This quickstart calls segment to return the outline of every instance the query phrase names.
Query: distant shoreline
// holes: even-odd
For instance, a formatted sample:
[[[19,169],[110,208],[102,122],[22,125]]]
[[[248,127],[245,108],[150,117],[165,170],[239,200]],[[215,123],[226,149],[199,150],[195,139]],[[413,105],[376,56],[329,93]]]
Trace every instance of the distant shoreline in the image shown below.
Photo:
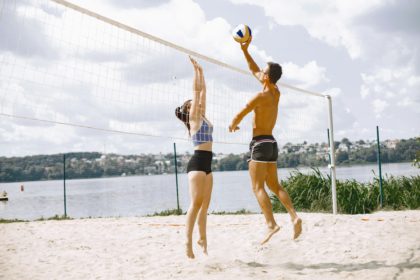
[[[63,178],[64,165],[66,170],[66,178],[71,179],[106,178],[113,177],[138,175],[169,174],[175,173],[175,164],[179,173],[185,172],[191,156],[189,152],[182,154],[177,154],[176,161],[173,153],[161,154],[147,154],[143,153],[128,155],[94,152],[71,152],[49,155],[39,155],[20,157],[0,157],[0,182],[11,182],[49,180],[59,180]],[[277,164],[279,168],[326,167],[330,163],[329,146],[325,143],[316,143],[310,144],[305,141],[300,144],[287,143],[279,149]],[[335,166],[345,166],[375,164],[378,160],[377,144],[373,141],[367,142],[360,140],[352,143],[346,137],[339,142],[335,142],[336,149],[335,158]],[[418,157],[417,153],[420,149],[420,138],[411,138],[398,140],[387,140],[381,143],[381,157],[382,163],[399,163],[412,162]],[[212,164],[212,171],[224,171],[247,170],[249,153],[233,154],[214,153]]]
[[[123,176],[119,175],[112,176],[90,177],[66,178],[66,181],[78,180],[103,179],[121,178],[128,177],[145,177],[152,176],[171,175],[175,175],[175,173],[160,173],[158,174],[132,174]],[[39,182],[56,181],[63,181],[63,178],[58,178],[56,179],[44,179],[36,180],[6,181],[0,181],[0,184],[21,183]],[[329,168],[326,166],[299,166],[295,167],[278,167],[277,170],[286,170],[290,169],[292,171],[295,169],[322,169]],[[337,168],[346,168],[367,166],[371,165],[372,166],[378,166],[374,163],[364,163],[362,164],[342,164],[337,166]],[[382,165],[403,164],[411,164],[411,161],[406,161],[402,162],[382,163]],[[246,170],[215,170],[212,172],[222,172],[224,173],[240,171],[248,171]],[[182,172],[178,172],[178,174],[187,174],[183,170]]]

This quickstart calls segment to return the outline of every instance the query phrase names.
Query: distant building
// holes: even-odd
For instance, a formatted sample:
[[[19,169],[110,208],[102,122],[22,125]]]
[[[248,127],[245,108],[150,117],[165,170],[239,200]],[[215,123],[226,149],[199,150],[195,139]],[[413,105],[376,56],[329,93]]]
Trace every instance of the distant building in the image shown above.
[[[155,159],[160,161],[164,160],[164,155],[161,153],[157,154],[159,155],[154,155]]]
[[[218,161],[222,159],[227,157],[228,156],[227,154],[223,154],[219,153],[220,154],[214,155],[213,160],[217,160]]]
[[[150,175],[155,174],[157,173],[157,169],[156,166],[146,166],[144,169],[145,174]]]
[[[281,154],[287,154],[288,153],[288,149],[287,146],[282,146],[284,147],[280,147],[279,152]]]
[[[384,143],[385,147],[386,147],[390,149],[395,149],[397,144],[401,141],[397,139],[393,140],[388,140],[384,141]]]
[[[165,165],[163,161],[159,160],[157,161],[155,161],[156,169],[157,173],[163,173],[165,168]]]
[[[106,162],[107,156],[105,155],[103,155],[99,158],[95,159],[95,161],[99,163],[100,166],[104,166]]]
[[[70,166],[76,166],[78,162],[77,158],[71,158],[70,162]]]
[[[337,151],[346,152],[350,151],[349,150],[349,147],[345,144],[344,143],[340,143],[338,147],[337,146]]]

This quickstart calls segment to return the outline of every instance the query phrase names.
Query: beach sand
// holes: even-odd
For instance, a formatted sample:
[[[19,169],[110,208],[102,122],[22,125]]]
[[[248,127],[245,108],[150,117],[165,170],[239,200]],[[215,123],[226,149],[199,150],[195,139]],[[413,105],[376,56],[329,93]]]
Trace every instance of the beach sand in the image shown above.
[[[185,216],[83,219],[58,221],[42,221],[6,224],[0,224],[0,279],[192,279],[411,279],[420,279],[420,211],[400,211],[396,212],[379,212],[367,215],[338,215],[314,213],[300,213],[303,220],[303,233],[297,241],[292,241],[292,225],[287,214],[276,214],[276,219],[283,228],[264,246],[258,244],[266,232],[263,215],[208,215],[208,256],[203,255],[196,243],[198,230],[194,232],[194,250],[196,258],[192,260],[186,259],[184,245]]]

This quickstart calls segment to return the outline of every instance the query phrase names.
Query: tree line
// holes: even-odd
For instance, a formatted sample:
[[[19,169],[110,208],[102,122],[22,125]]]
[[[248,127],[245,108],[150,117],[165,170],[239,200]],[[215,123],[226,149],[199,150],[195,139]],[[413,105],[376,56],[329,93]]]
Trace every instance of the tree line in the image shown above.
[[[66,153],[66,178],[70,179],[83,178],[94,178],[118,176],[144,175],[174,173],[175,167],[173,153],[154,155],[150,154],[132,155],[103,154],[96,152],[78,152],[76,153]],[[42,155],[19,157],[0,157],[0,182],[7,182],[30,181],[63,179],[63,154],[55,154],[53,155]],[[305,166],[315,167],[326,166],[329,162],[329,157],[327,152],[322,153],[319,144],[309,145],[305,142],[297,145],[286,144],[280,152],[277,162],[279,168],[285,168]],[[336,165],[343,165],[373,163],[377,162],[377,152],[375,142],[368,146],[362,140],[352,143],[346,138],[334,144],[337,148],[342,144],[349,149],[336,149]],[[410,138],[412,139],[400,140],[392,149],[381,144],[381,155],[383,163],[404,162],[413,162],[418,165],[420,153],[420,138]],[[248,154],[244,154],[215,155],[212,165],[214,171],[248,170]],[[184,173],[191,154],[178,155],[177,162],[177,170]]]

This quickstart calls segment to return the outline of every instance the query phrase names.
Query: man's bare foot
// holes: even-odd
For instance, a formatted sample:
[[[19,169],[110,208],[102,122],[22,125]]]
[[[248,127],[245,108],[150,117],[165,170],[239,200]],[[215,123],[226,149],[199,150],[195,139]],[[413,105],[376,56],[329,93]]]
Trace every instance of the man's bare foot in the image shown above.
[[[271,230],[270,228],[264,240],[261,241],[261,245],[262,245],[268,242],[272,236],[280,230],[280,227],[278,225],[274,226]]]
[[[207,251],[207,243],[206,239],[201,239],[197,241],[198,245],[199,245],[203,248],[203,252],[206,256],[208,254]]]
[[[192,247],[192,242],[187,242],[185,243],[186,247],[186,253],[187,257],[193,259],[195,258]]]
[[[294,230],[294,234],[293,239],[297,239],[300,235],[302,231],[302,220],[300,218],[296,218],[293,222]]]

